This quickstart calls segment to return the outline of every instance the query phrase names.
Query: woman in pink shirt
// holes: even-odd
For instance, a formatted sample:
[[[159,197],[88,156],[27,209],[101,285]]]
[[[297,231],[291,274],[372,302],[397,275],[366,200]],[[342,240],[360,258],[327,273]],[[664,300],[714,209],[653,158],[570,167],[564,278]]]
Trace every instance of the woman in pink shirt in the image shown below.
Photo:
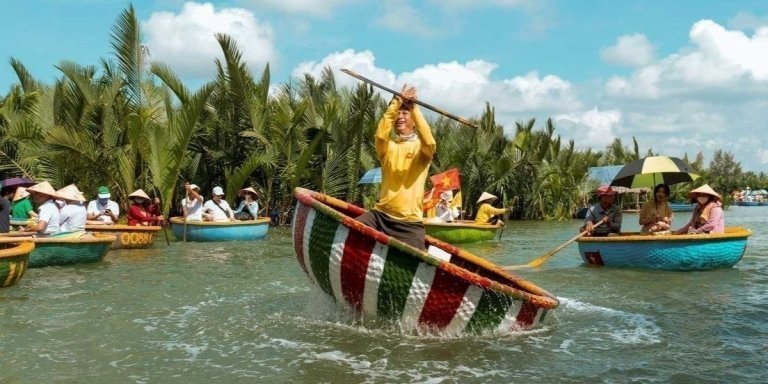
[[[697,201],[698,203],[694,209],[691,220],[683,227],[677,230],[675,234],[715,234],[724,233],[725,225],[724,214],[721,201],[721,196],[712,189],[709,185],[706,184],[689,192],[688,197]]]

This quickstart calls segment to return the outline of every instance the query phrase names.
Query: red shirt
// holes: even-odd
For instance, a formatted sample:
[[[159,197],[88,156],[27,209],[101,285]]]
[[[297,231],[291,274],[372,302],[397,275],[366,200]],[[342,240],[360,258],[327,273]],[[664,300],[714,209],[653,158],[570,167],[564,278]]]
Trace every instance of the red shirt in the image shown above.
[[[127,213],[128,223],[129,226],[144,225],[156,225],[158,221],[157,216],[147,212],[140,204],[132,203]]]

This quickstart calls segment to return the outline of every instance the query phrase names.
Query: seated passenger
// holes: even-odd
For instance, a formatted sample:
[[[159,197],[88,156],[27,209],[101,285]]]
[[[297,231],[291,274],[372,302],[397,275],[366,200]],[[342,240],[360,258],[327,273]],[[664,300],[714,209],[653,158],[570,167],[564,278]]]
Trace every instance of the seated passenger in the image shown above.
[[[43,236],[47,236],[55,234],[59,231],[59,227],[60,215],[59,210],[54,201],[58,196],[52,186],[46,181],[45,181],[28,188],[27,191],[31,193],[34,201],[39,206],[38,211],[39,211],[37,223],[31,225],[24,230],[27,232],[35,232],[36,235]]]
[[[114,201],[110,200],[111,196],[108,187],[102,186],[98,188],[97,194],[98,198],[97,200],[90,201],[87,207],[87,220],[92,221],[93,224],[114,224],[117,222],[120,210],[118,204]]]
[[[496,224],[500,218],[499,215],[503,215],[510,211],[510,208],[496,208],[491,205],[497,198],[496,196],[486,192],[483,192],[477,202],[480,206],[476,214],[475,223],[480,224]]]
[[[580,230],[582,232],[586,231],[588,236],[607,236],[620,233],[622,218],[621,210],[617,207],[613,205],[616,193],[607,185],[602,185],[596,192],[599,202],[591,206],[587,212],[584,225]],[[594,225],[601,221],[600,225]]]
[[[672,211],[667,200],[670,194],[669,186],[665,184],[659,184],[654,189],[654,199],[645,203],[642,207],[639,217],[639,224],[642,226],[641,233],[645,234],[669,232],[673,215]]]
[[[221,198],[225,195],[220,185],[213,188],[211,200],[206,201],[203,207],[203,221],[229,221],[234,220],[234,215],[232,210],[226,200]]]
[[[259,206],[257,199],[258,193],[251,187],[240,189],[239,194],[243,199],[238,205],[234,212],[235,218],[239,220],[252,220],[258,218]]]
[[[150,201],[149,197],[142,189],[138,189],[129,195],[128,197],[132,202],[127,214],[128,222],[128,226],[136,226],[140,225],[147,226],[159,225],[163,220],[163,216],[154,213],[150,211],[150,207],[149,205]]]
[[[83,204],[86,200],[81,192],[73,183],[57,191],[58,197],[66,203],[60,208],[59,233],[85,231],[87,216],[86,208]]]
[[[688,197],[696,200],[697,204],[694,208],[690,221],[684,226],[674,232],[677,234],[720,234],[725,232],[725,226],[724,213],[721,202],[721,196],[712,189],[709,185],[706,184],[689,192]]]
[[[443,191],[440,195],[440,199],[436,207],[436,218],[444,222],[451,222],[459,216],[459,211],[457,207],[451,207],[451,202],[453,199],[453,195],[452,191]]]

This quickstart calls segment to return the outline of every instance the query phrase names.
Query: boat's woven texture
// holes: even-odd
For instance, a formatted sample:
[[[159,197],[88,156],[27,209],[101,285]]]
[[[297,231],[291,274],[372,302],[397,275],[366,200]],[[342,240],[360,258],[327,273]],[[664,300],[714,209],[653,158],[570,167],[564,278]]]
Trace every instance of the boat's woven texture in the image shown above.
[[[8,287],[17,283],[23,276],[26,271],[30,252],[35,248],[34,243],[28,242],[17,244],[3,244],[3,246],[9,246],[9,248],[0,248],[0,287]]]
[[[293,219],[293,240],[299,264],[314,283],[338,302],[358,312],[366,319],[393,319],[404,329],[453,334],[534,327],[542,320],[547,310],[534,304],[532,300],[523,300],[489,289],[491,282],[449,263],[428,263],[400,248],[390,245],[385,236],[382,242],[350,228],[349,219],[338,213],[323,213],[299,201]]]

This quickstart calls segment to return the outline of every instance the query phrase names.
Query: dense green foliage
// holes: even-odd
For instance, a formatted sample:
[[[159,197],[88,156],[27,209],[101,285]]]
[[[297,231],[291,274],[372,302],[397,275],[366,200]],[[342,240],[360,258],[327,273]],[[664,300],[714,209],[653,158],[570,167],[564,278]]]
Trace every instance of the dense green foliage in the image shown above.
[[[376,187],[356,184],[367,169],[377,166],[373,144],[373,132],[387,102],[370,87],[361,84],[352,89],[337,87],[333,73],[328,69],[318,78],[307,76],[291,84],[271,85],[268,65],[257,78],[245,64],[235,41],[225,35],[216,36],[224,57],[216,62],[216,77],[194,92],[188,89],[170,67],[157,63],[147,64],[139,26],[132,6],[120,14],[111,33],[113,56],[92,67],[64,61],[55,66],[62,74],[52,86],[36,80],[18,60],[10,59],[19,81],[0,99],[0,179],[19,175],[48,180],[57,188],[74,182],[92,199],[97,186],[107,184],[120,202],[137,187],[162,198],[164,213],[171,211],[184,181],[196,182],[206,193],[215,185],[224,185],[228,200],[232,201],[241,187],[254,186],[260,193],[262,205],[286,212],[291,208],[293,187],[302,186],[368,206],[376,197]],[[496,194],[506,204],[515,204],[519,218],[564,219],[582,204],[594,186],[585,181],[589,167],[625,163],[640,157],[637,141],[630,150],[618,139],[603,151],[577,150],[574,141],[563,143],[550,119],[537,129],[535,120],[517,123],[513,129],[505,129],[495,121],[494,108],[488,104],[477,119],[480,129],[469,128],[441,117],[430,122],[439,146],[430,174],[456,167],[460,169],[465,207],[471,216],[474,202],[484,190]],[[691,164],[703,175],[699,183],[707,182],[721,192],[744,186],[768,186],[768,175],[743,172],[731,153],[717,152],[707,168],[700,153]]]

